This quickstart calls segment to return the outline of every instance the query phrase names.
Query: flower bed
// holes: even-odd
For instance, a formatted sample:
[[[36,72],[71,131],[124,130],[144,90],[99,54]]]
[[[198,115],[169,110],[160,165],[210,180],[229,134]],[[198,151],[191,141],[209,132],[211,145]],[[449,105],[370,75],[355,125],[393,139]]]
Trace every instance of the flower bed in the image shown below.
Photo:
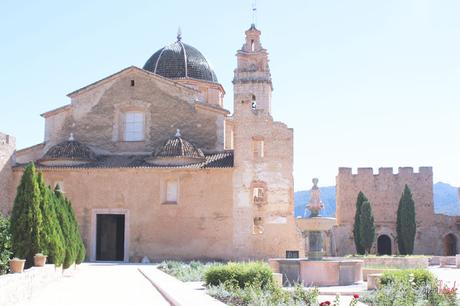
[[[404,270],[385,272],[382,277],[378,289],[368,296],[363,299],[363,302],[373,306],[413,305],[428,306],[435,305],[454,306],[459,304],[456,298],[456,288],[446,286],[439,282],[433,274],[427,270],[423,269],[410,269]]]

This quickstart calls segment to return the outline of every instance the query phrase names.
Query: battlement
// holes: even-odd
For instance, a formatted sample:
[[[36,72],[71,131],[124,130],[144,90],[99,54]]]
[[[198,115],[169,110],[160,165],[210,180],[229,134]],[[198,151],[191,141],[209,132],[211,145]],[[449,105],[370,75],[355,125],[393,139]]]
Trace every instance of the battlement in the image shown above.
[[[432,167],[419,167],[418,172],[414,172],[414,169],[411,167],[399,167],[396,173],[392,167],[380,167],[377,173],[374,173],[374,169],[370,167],[363,167],[357,168],[356,172],[353,172],[353,169],[348,167],[340,167],[339,170],[338,176],[343,177],[354,177],[361,176],[359,177],[385,176],[410,176],[414,175],[423,176],[432,176],[433,172]]]
[[[14,137],[10,135],[6,134],[0,132],[0,145],[3,146],[5,145],[15,147],[16,141]]]

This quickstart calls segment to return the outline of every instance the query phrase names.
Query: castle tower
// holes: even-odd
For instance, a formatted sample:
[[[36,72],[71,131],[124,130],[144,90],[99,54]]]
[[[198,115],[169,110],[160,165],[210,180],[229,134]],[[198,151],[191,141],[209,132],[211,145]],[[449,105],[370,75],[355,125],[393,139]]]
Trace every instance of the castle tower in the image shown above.
[[[250,100],[251,105],[254,109],[263,110],[270,114],[271,113],[272,81],[268,61],[268,51],[262,47],[260,39],[261,32],[252,24],[250,28],[245,33],[245,42],[240,50],[237,51],[237,67],[234,71],[234,80],[233,78],[235,101],[235,113],[239,107],[237,101]]]
[[[233,241],[235,256],[239,258],[254,257],[264,258],[271,257],[284,257],[287,251],[300,251],[301,239],[297,234],[293,211],[293,130],[283,123],[274,121],[270,112],[272,87],[271,77],[268,65],[268,52],[262,48],[260,41],[261,32],[253,25],[246,31],[245,44],[237,53],[237,67],[234,72],[234,113],[231,120],[234,154],[234,198],[233,218],[234,222]]]

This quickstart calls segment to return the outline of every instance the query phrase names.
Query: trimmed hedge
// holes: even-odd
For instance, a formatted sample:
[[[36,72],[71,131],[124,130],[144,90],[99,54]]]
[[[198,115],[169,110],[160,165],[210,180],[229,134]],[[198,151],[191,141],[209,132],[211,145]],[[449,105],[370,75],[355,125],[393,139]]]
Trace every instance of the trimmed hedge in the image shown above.
[[[380,280],[380,285],[387,285],[397,283],[404,283],[409,282],[415,284],[416,286],[435,285],[437,284],[437,280],[435,276],[429,271],[424,269],[404,269],[406,270],[401,270],[384,272]]]
[[[266,288],[274,285],[274,282],[271,269],[267,263],[260,262],[236,263],[232,262],[224,265],[218,265],[210,267],[205,273],[205,282],[207,286],[217,286],[221,284],[234,286],[242,289],[248,286],[255,285],[260,286],[260,288]]]

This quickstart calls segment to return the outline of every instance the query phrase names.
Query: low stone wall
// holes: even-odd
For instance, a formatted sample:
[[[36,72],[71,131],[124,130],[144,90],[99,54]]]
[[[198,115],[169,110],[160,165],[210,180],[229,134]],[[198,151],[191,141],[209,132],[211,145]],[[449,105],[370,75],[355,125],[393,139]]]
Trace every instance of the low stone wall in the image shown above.
[[[0,305],[5,306],[11,306],[16,305],[32,297],[32,295],[49,283],[59,279],[62,275],[62,269],[55,269],[55,265],[45,265],[45,267],[33,267],[24,271],[23,273],[13,274],[8,274],[0,276]]]
[[[364,267],[374,268],[373,267],[379,268],[383,267],[394,268],[406,269],[421,268],[427,268],[429,264],[429,257],[368,257],[363,259],[364,261]]]
[[[367,281],[368,279],[368,275],[371,274],[382,274],[386,272],[396,271],[399,269],[385,268],[364,268],[362,269],[363,277],[363,281]]]
[[[456,256],[432,256],[430,259],[430,265],[438,265],[443,266],[456,265]]]

